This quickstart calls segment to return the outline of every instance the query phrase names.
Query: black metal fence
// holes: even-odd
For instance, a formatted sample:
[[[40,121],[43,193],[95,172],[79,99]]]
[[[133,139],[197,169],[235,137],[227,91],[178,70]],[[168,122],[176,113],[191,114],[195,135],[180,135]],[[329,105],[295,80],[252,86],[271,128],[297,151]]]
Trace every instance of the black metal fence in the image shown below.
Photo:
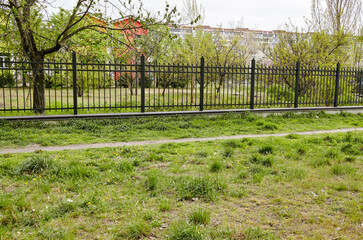
[[[250,66],[215,66],[205,65],[203,57],[198,65],[165,65],[145,63],[145,58],[141,57],[140,61],[134,64],[108,63],[95,62],[91,63],[81,63],[77,61],[74,53],[72,62],[44,62],[45,108],[47,113],[58,111],[75,114],[99,111],[118,112],[135,112],[179,110],[196,110],[215,109],[272,108],[287,107],[351,106],[363,105],[363,70],[348,68],[341,68],[339,64],[334,68],[305,68],[298,63],[293,67],[273,67],[257,66],[253,59]],[[28,62],[10,60],[0,67],[0,112],[30,112],[34,110],[33,103],[33,70]]]

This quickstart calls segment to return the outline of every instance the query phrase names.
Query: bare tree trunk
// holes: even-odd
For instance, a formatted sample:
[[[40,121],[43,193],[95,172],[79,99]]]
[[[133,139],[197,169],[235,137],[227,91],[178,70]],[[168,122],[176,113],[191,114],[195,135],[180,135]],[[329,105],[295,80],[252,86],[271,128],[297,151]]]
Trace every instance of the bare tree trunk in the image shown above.
[[[40,57],[33,60],[32,59],[31,66],[33,74],[33,109],[34,113],[38,114],[42,114],[46,111],[45,110],[44,81],[44,57]]]

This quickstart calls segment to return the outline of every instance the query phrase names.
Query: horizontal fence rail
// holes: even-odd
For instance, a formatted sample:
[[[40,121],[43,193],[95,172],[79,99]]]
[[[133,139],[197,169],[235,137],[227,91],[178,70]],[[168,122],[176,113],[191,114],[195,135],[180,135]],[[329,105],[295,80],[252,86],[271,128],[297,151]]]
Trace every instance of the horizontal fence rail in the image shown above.
[[[278,108],[358,106],[363,106],[363,70],[351,68],[341,68],[339,64],[334,68],[306,68],[298,62],[292,67],[257,66],[253,59],[250,66],[220,66],[205,64],[203,57],[198,65],[165,65],[154,63],[146,63],[144,56],[137,63],[78,62],[74,53],[72,62],[52,62],[48,61],[43,63],[45,112],[86,113],[93,111],[124,112],[140,112],[188,110],[200,110],[273,108]],[[30,62],[13,60],[7,62],[0,70],[0,112],[6,114],[10,112],[30,112],[35,110],[33,104],[33,83],[34,69],[34,65]]]

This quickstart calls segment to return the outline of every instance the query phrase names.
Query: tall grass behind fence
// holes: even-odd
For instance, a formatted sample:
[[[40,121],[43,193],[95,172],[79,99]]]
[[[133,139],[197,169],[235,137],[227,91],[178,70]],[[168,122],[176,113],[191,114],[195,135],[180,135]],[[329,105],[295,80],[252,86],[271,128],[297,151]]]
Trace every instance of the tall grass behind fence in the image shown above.
[[[306,107],[335,106],[363,106],[363,77],[362,70],[350,68],[340,68],[339,64],[334,68],[306,68],[298,63],[293,68],[257,66],[253,59],[249,66],[216,66],[204,64],[204,59],[197,65],[163,65],[145,62],[145,57],[133,64],[127,64],[112,62],[77,62],[75,56],[72,62],[44,62],[45,107],[46,113],[61,112],[86,113],[90,111],[138,112],[149,111],[186,110],[253,108]],[[14,60],[6,63],[4,68],[0,68],[0,111],[5,113],[10,112],[33,112],[33,74],[29,62]]]

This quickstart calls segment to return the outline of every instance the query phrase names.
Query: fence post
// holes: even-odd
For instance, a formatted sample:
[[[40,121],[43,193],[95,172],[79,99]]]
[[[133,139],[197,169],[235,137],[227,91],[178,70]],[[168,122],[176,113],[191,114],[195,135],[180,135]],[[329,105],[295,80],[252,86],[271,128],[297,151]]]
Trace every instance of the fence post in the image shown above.
[[[201,57],[200,74],[200,111],[203,111],[204,103],[204,78],[205,64],[204,57]]]
[[[338,107],[338,99],[339,89],[339,85],[340,69],[340,63],[338,62],[337,64],[335,84],[335,90],[334,103],[334,107]]]
[[[295,84],[295,91],[294,96],[295,94],[294,104],[294,108],[298,108],[298,103],[299,91],[300,69],[300,61],[297,61],[296,65],[296,69]]]
[[[77,63],[76,52],[73,52],[72,55],[72,61],[73,79],[73,107],[74,115],[77,115],[78,113],[77,88]]]
[[[145,112],[145,57],[143,54],[141,57],[141,112]]]
[[[255,59],[252,59],[251,64],[251,82],[250,103],[250,109],[254,109],[254,96],[255,80]]]

